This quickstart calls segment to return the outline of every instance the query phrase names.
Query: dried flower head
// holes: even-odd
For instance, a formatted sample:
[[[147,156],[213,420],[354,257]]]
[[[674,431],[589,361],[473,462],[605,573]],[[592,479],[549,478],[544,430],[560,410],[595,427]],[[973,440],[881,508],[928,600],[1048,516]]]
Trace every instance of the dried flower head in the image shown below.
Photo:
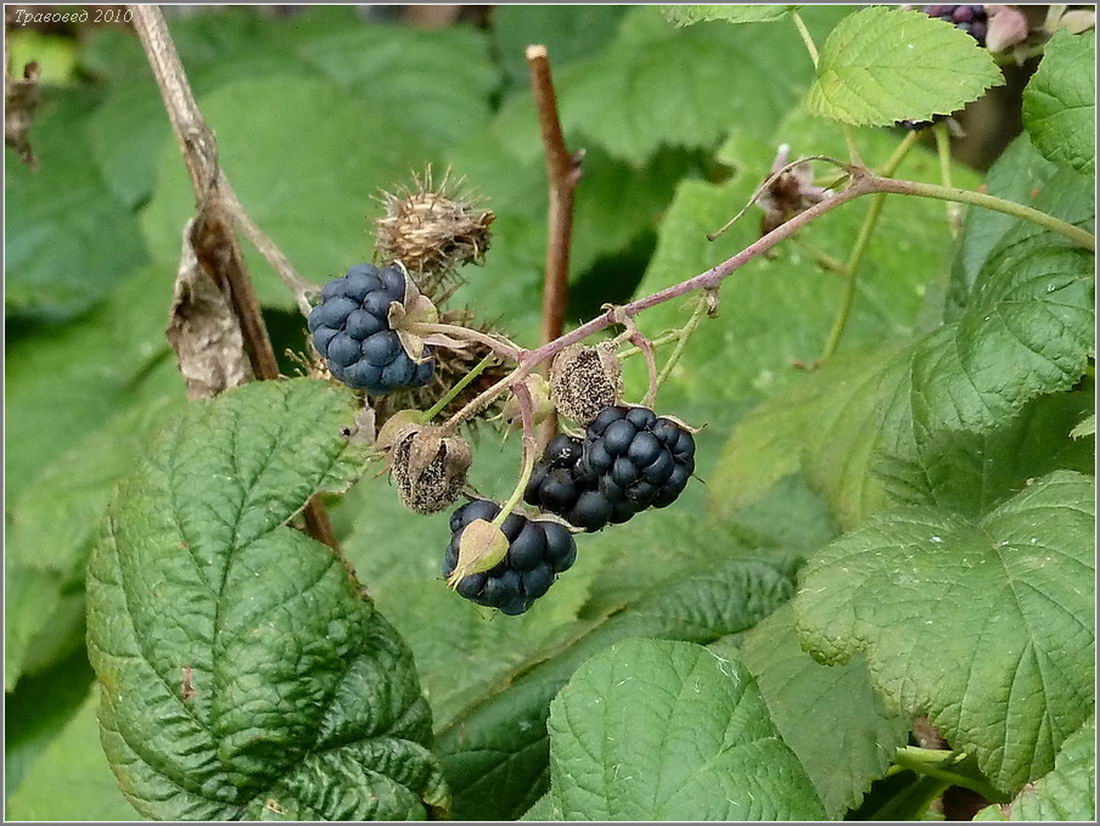
[[[595,346],[576,344],[566,348],[554,358],[551,368],[551,393],[554,404],[559,413],[585,427],[605,408],[617,404],[622,392],[621,364],[614,352],[614,345],[608,341]]]
[[[770,232],[797,215],[829,197],[828,190],[814,185],[814,176],[811,166],[807,163],[801,163],[779,175],[762,191],[757,200],[757,204],[764,210],[760,231],[762,236]],[[773,176],[789,163],[790,147],[786,143],[778,147],[772,170]]]
[[[424,292],[435,298],[442,287],[457,279],[456,268],[467,263],[480,263],[490,243],[490,226],[495,216],[491,210],[483,209],[462,189],[463,181],[451,181],[449,170],[438,185],[434,184],[430,167],[421,175],[414,175],[412,186],[403,189],[398,193],[383,192],[379,198],[385,207],[385,215],[376,220],[376,251],[383,258],[401,260]]]
[[[391,475],[397,487],[400,501],[415,513],[428,514],[437,512],[455,503],[466,481],[466,475],[473,459],[468,443],[459,436],[445,435],[439,427],[410,424],[396,435],[389,459]]]

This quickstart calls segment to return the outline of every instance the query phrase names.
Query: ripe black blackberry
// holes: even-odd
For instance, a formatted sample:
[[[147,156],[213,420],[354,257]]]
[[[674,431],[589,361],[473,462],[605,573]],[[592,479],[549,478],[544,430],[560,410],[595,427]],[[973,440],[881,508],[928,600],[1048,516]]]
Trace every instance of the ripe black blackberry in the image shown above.
[[[649,507],[666,507],[679,496],[694,470],[695,441],[688,431],[672,420],[657,416],[650,410],[640,407],[611,406],[604,409],[589,426],[583,441],[564,435],[558,436],[548,444],[542,460],[537,464],[525,493],[525,501],[562,516],[573,525],[592,531],[628,520],[635,514]]]
[[[553,521],[530,520],[520,514],[512,513],[503,522],[501,529],[510,544],[505,558],[488,571],[467,575],[458,582],[456,589],[460,595],[478,604],[495,608],[508,615],[522,614],[550,588],[558,574],[570,568],[576,559],[576,547],[573,537],[565,527]],[[450,519],[452,537],[444,556],[442,571],[444,578],[450,577],[458,563],[460,542],[463,530],[474,520],[492,521],[500,512],[500,506],[486,500],[474,500],[455,510]]]
[[[988,28],[988,18],[984,5],[924,5],[921,10],[928,16],[946,21],[971,35],[983,48],[986,44],[986,36]]]
[[[406,275],[398,265],[392,265],[381,270],[365,263],[351,267],[346,274],[327,283],[322,291],[322,301],[311,312],[308,322],[314,344],[334,377],[346,384],[375,395],[385,394],[401,388],[422,386],[431,380],[434,370],[430,347],[425,347],[419,364],[409,356],[388,319],[391,303],[404,301],[406,290]]]

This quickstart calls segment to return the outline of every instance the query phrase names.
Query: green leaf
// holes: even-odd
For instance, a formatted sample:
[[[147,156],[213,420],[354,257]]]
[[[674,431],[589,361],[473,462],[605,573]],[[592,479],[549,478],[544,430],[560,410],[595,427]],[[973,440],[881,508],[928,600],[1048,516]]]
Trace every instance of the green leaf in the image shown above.
[[[701,646],[683,642],[638,639],[623,641],[583,664],[553,701],[549,718],[551,795],[564,820],[792,820],[821,818],[824,812],[808,777],[770,719],[766,705],[749,671],[737,659],[724,660]]]
[[[794,603],[801,641],[815,658],[826,663],[845,662],[859,653],[865,656],[873,682],[899,714],[926,714],[954,748],[976,755],[982,771],[997,788],[1011,792],[1051,770],[1057,748],[1087,717],[1093,705],[1094,643],[1092,612],[1094,485],[1092,478],[1071,472],[1056,472],[1037,482],[975,523],[932,509],[902,509],[873,516],[864,526],[829,545],[809,561],[800,576],[800,592]]]
[[[56,572],[15,563],[9,559],[5,559],[5,574],[7,582],[8,601],[5,612],[7,624],[5,635],[5,690],[10,691],[16,686],[24,657],[35,650],[36,636],[44,629],[50,628],[51,621],[62,606],[62,593],[63,587],[60,576]]]
[[[736,24],[741,23],[771,22],[783,19],[788,12],[789,6],[779,5],[669,5],[660,7],[667,20],[677,26],[683,27],[700,22],[718,20]]]
[[[1081,728],[1065,740],[1054,761],[1054,769],[1025,790],[1011,803],[1000,806],[989,806],[982,810],[973,819],[977,821],[1094,821],[1096,817],[1095,717],[1091,716]]]
[[[895,748],[906,744],[910,722],[885,711],[872,688],[864,659],[858,654],[842,665],[822,666],[802,650],[795,631],[793,609],[787,603],[745,635],[739,651],[740,658],[754,678],[780,737],[792,749],[816,790],[828,818],[840,818],[848,808],[857,806],[873,780],[883,775],[892,762]],[[718,642],[711,647],[720,654],[729,647]]]
[[[781,393],[759,405],[752,413],[737,423],[723,447],[714,472],[708,504],[712,512],[728,517],[760,499],[781,479],[802,469],[811,443],[816,442],[821,453],[814,465],[833,472],[830,480],[823,471],[816,480],[830,490],[834,512],[847,527],[858,522],[881,498],[866,473],[869,454],[860,429],[875,410],[875,389],[880,383],[885,360],[880,353],[857,355],[841,354]],[[852,450],[853,438],[861,438],[860,449]],[[877,438],[877,429],[869,433],[872,444]],[[832,428],[844,429],[844,440]],[[839,499],[851,504],[841,507]]]
[[[444,146],[456,143],[477,130],[490,117],[490,97],[498,83],[498,74],[490,59],[486,34],[470,26],[456,26],[430,31],[414,27],[357,23],[339,32],[304,39],[290,48],[294,56],[385,112],[387,124],[399,123],[403,132],[414,134],[422,145]],[[372,153],[380,135],[376,128],[369,139]]]
[[[362,453],[341,434],[354,421],[356,404],[351,392],[311,378],[254,383],[188,407],[148,450],[146,460],[120,484],[104,519],[88,574],[88,646],[103,694],[99,715],[105,751],[126,797],[143,815],[165,819],[223,819],[280,815],[310,819],[424,818],[429,808],[446,806],[446,790],[425,744],[430,734],[430,712],[419,690],[411,655],[334,554],[286,524],[317,490],[342,490],[362,471]]]
[[[937,431],[911,453],[898,455],[882,449],[874,459],[873,472],[885,487],[892,501],[910,504],[935,506],[969,517],[976,517],[1025,489],[1030,480],[1061,468],[1092,474],[1094,465],[1093,444],[1072,439],[1072,428],[1094,405],[1094,388],[1090,385],[1070,392],[1040,397],[1029,402],[1019,413],[995,428],[979,433],[948,430]]]
[[[1036,147],[1049,161],[1072,168],[1079,172],[1090,174],[1095,172],[1095,128],[1096,112],[1095,63],[1096,59],[1095,34],[1091,32],[1075,36],[1059,31],[1047,44],[1039,68],[1024,91],[1023,106],[1024,124]]]
[[[987,258],[1004,235],[1019,224],[1019,220],[1011,216],[989,210],[975,208],[967,211],[958,251],[953,264],[947,306],[946,321],[956,320],[968,303],[975,281]],[[1033,146],[1025,132],[1012,141],[986,174],[983,184],[989,194],[1027,205],[1037,197],[1057,170],[1056,166],[1045,160]]]
[[[844,19],[832,30],[821,51],[816,80],[808,93],[805,106],[813,114],[855,125],[886,126],[900,120],[929,121],[935,114],[948,114],[977,98],[988,88],[1003,83],[1001,72],[987,51],[979,47],[972,37],[947,22],[928,17],[923,12],[878,6],[865,8]]]
[[[562,814],[557,808],[551,793],[547,791],[519,820],[528,821],[559,821],[563,820]]]
[[[810,81],[813,66],[807,56],[792,62],[790,55],[804,50],[793,26],[739,27],[707,22],[682,30],[670,26],[657,7],[633,7],[626,15],[616,38],[602,52],[567,66],[554,77],[562,123],[569,147],[599,145],[612,156],[638,165],[647,162],[662,146],[711,149],[733,128],[768,137],[777,123],[795,105]],[[503,108],[494,128],[516,155],[528,161],[542,156],[534,105],[528,96],[518,96]],[[818,35],[847,11],[838,7],[806,8],[805,22]]]
[[[1080,421],[1070,432],[1071,439],[1080,439],[1092,435],[1094,436],[1096,432],[1096,414],[1094,412]]]
[[[121,794],[100,746],[96,716],[96,699],[94,691],[31,766],[20,785],[6,801],[6,817],[17,820],[92,821],[133,821],[141,819]]]
[[[557,644],[516,670],[438,734],[436,752],[440,755],[454,798],[454,817],[466,819],[505,819],[520,817],[547,788],[547,735],[545,726],[549,703],[581,663],[619,640],[639,636],[707,643],[751,627],[787,599],[793,588],[794,561],[769,562],[736,558],[708,568],[702,568],[656,586],[642,598],[618,611],[565,629]]]
[[[134,216],[124,204],[116,199],[101,175],[82,134],[89,112],[98,101],[98,93],[55,88],[48,89],[29,133],[40,166],[32,171],[20,162],[14,150],[7,149],[5,191],[7,201],[5,305],[8,314],[61,322],[89,309],[111,291],[129,272],[147,259]]]
[[[914,351],[909,365],[912,391],[909,401],[913,435],[918,443],[940,429],[981,431],[997,425],[1018,411],[1027,401],[1040,395],[1069,389],[1085,371],[1089,354],[1094,351],[1094,273],[1091,253],[1059,244],[1035,245],[998,258],[992,257],[976,283],[972,304],[956,323],[931,334]]]

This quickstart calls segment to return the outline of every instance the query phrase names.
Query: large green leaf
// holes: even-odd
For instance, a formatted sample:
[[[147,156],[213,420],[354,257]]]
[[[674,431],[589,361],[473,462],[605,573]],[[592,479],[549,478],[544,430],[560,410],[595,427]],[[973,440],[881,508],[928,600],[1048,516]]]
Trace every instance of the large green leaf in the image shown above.
[[[1057,748],[1085,719],[1093,707],[1094,639],[1092,616],[1094,485],[1092,478],[1068,471],[1046,476],[975,523],[932,509],[902,509],[874,516],[866,525],[834,542],[809,561],[800,577],[800,592],[794,603],[802,643],[823,663],[845,662],[858,653],[866,657],[872,680],[894,709],[907,714],[927,714],[954,747],[977,755],[981,769],[997,788],[1011,792],[1051,770]]]
[[[117,287],[101,305],[79,321],[60,329],[17,338],[9,347],[7,365],[7,523],[8,553],[5,564],[22,569],[13,574],[50,590],[36,598],[20,599],[9,604],[9,635],[5,655],[6,688],[14,686],[21,673],[34,673],[67,655],[83,638],[83,576],[91,534],[114,481],[125,472],[143,447],[142,434],[173,405],[183,402],[183,387],[163,337],[163,325],[171,295],[171,274],[150,269],[136,272]]]
[[[149,449],[146,460],[117,487],[88,570],[88,650],[102,690],[100,721],[104,748],[124,794],[145,816],[173,819],[279,816],[295,819],[417,818],[446,803],[446,793],[434,761],[424,746],[430,734],[430,712],[420,693],[410,653],[330,550],[286,525],[316,490],[341,490],[362,471],[362,455],[342,433],[354,420],[355,405],[352,393],[313,379],[254,383],[189,407]]]
[[[1075,36],[1060,31],[1048,43],[1038,70],[1024,91],[1023,112],[1025,126],[1035,145],[1045,158],[1055,163],[1071,167],[1079,172],[1091,174],[1095,171],[1096,138],[1095,33],[1091,32]]]
[[[1055,759],[1054,769],[1024,791],[1011,803],[985,808],[974,817],[975,821],[1094,821],[1096,817],[1096,800],[1095,719],[1093,715],[1079,730],[1066,739]]]
[[[795,753],[830,818],[840,818],[848,808],[857,806],[872,781],[882,776],[892,762],[896,747],[906,744],[910,722],[885,711],[871,685],[864,659],[858,654],[842,665],[822,666],[801,649],[794,625],[793,609],[788,603],[744,635],[738,655],[756,682],[779,736]],[[722,640],[710,647],[721,654],[731,647]]]
[[[737,659],[723,659],[699,645],[684,642],[628,639],[591,659],[580,668],[553,701],[549,718],[551,790],[554,805],[565,820],[792,820],[821,818],[824,812],[806,773],[771,721],[766,704],[749,671]]]
[[[700,22],[717,20],[733,23],[771,22],[783,19],[788,12],[788,7],[783,5],[742,4],[738,5],[700,5],[685,4],[662,6],[662,11],[668,21],[678,26],[685,26]]]
[[[82,137],[87,114],[100,98],[97,93],[86,90],[48,88],[31,129],[30,139],[40,164],[34,171],[21,164],[14,150],[7,149],[5,191],[7,201],[5,305],[8,314],[58,321],[68,319],[92,307],[147,257],[133,213],[110,191]]]
[[[875,6],[863,9],[842,21],[833,29],[821,50],[816,79],[807,96],[806,105],[811,113],[856,125],[888,125],[901,120],[929,120],[934,114],[948,114],[980,96],[986,89],[1004,82],[1000,71],[987,51],[979,47],[972,37],[947,22],[931,18],[920,11]]]
[[[883,371],[891,351],[884,353],[842,354],[780,394],[764,402],[736,425],[723,447],[712,478],[708,505],[715,514],[729,516],[761,498],[781,479],[802,469],[809,460],[832,475],[821,473],[818,479],[831,492],[835,514],[844,514],[840,523],[851,526],[882,500],[874,482],[866,472],[871,447],[877,439],[877,422],[873,416],[876,405],[875,389],[881,384]],[[814,455],[808,451],[814,443],[820,452]],[[833,433],[833,428],[843,429],[843,433]],[[849,503],[841,509],[840,501]]]
[[[1072,429],[1094,406],[1094,387],[1090,383],[1072,392],[1040,397],[1029,402],[1019,413],[992,429],[979,433],[950,430],[937,431],[910,453],[901,455],[879,450],[873,461],[873,475],[885,488],[893,502],[935,506],[970,517],[979,516],[1024,489],[1030,480],[1058,469],[1070,469],[1092,474],[1094,466],[1094,439],[1073,439]]]
[[[899,438],[920,443],[940,429],[983,431],[1004,422],[1032,398],[1070,388],[1086,370],[1088,355],[1094,351],[1094,261],[1091,253],[1018,226],[997,245],[979,274],[969,306],[957,321],[930,334],[910,353],[906,389],[898,396]],[[1081,193],[1079,175],[1068,181],[1061,174],[1050,181],[1048,189]]]
[[[520,817],[546,789],[548,753],[546,723],[549,703],[581,663],[621,639],[640,636],[707,643],[751,627],[789,597],[793,586],[794,561],[772,563],[734,558],[723,563],[691,572],[654,587],[648,594],[615,613],[579,623],[563,631],[558,645],[531,659],[438,734],[437,749],[454,796],[455,817],[471,819],[505,819]]]

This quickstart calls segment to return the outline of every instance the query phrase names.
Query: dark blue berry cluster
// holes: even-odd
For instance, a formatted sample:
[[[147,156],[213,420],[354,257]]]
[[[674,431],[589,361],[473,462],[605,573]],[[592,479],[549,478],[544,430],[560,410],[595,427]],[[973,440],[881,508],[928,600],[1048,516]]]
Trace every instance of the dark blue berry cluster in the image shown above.
[[[611,406],[604,409],[588,426],[585,438],[581,440],[562,434],[548,443],[525,491],[525,501],[564,518],[573,525],[591,531],[627,521],[635,514],[650,507],[663,508],[673,503],[683,490],[694,469],[695,442],[690,433],[674,421],[656,415],[644,407]]]
[[[404,301],[407,275],[399,266],[393,265],[380,270],[365,262],[352,267],[346,274],[327,283],[323,289],[321,303],[314,307],[308,319],[308,325],[315,347],[325,360],[332,375],[343,383],[376,396],[404,388],[424,386],[432,377],[434,368],[429,347],[425,347],[420,363],[413,360],[406,352],[389,322],[389,309],[394,301]]]
[[[981,46],[985,47],[988,24],[987,14],[983,5],[924,5],[921,10],[927,15],[950,23],[971,35]]]
[[[573,537],[565,527],[553,521],[533,521],[514,512],[506,517],[500,527],[510,544],[505,558],[488,571],[468,575],[459,580],[456,589],[460,595],[478,604],[495,608],[506,614],[517,615],[524,612],[551,587],[558,574],[570,568],[576,559],[576,547]],[[460,542],[464,528],[477,519],[492,521],[500,512],[500,506],[488,501],[474,500],[454,511],[450,520],[452,536],[443,561],[442,573],[445,578],[450,577],[458,563]]]

